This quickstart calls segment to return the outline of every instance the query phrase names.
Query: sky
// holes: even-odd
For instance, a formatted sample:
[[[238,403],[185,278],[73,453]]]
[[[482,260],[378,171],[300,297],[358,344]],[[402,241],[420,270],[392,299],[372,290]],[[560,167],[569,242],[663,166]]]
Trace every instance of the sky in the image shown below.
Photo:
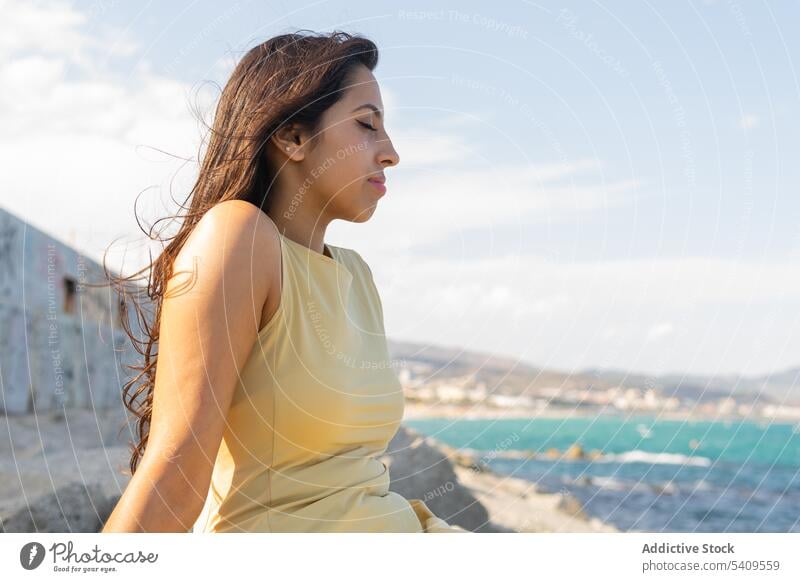
[[[762,374],[800,365],[800,83],[798,75],[800,5],[795,2],[678,1],[674,2],[337,2],[333,1],[23,2],[2,0],[0,27],[0,156],[0,206],[100,261],[107,250],[109,264],[128,273],[144,264],[148,242],[136,222],[134,209],[146,227],[173,213],[192,187],[204,126],[235,63],[248,49],[275,35],[302,29],[361,33],[377,43],[381,57],[376,72],[386,112],[386,126],[401,162],[386,171],[388,191],[368,223],[332,222],[325,235],[328,243],[357,250],[371,266],[383,303],[388,337],[500,354],[549,369],[617,368],[641,373]]]

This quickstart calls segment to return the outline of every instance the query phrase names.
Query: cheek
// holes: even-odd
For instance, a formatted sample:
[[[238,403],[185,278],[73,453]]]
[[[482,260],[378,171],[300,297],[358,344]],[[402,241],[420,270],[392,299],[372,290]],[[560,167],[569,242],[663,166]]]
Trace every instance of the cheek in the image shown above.
[[[331,205],[343,210],[363,205],[370,186],[366,181],[369,174],[375,171],[375,147],[374,140],[359,129],[346,126],[334,126],[327,130],[318,150],[314,154],[313,162],[309,165],[308,178],[315,183],[314,191]]]
[[[368,145],[362,142],[349,146],[343,146],[330,152],[328,161],[329,166],[324,175],[324,182],[319,182],[330,195],[337,195],[341,197],[350,197],[363,191],[370,171],[370,165],[367,151]]]
[[[361,178],[365,178],[369,170],[369,161],[370,151],[373,146],[368,138],[361,133],[360,132],[350,133],[340,142],[340,146],[335,150],[334,155],[336,160],[336,164],[340,169],[340,173],[345,177],[347,181],[353,181]]]
[[[343,127],[333,127],[326,130],[319,146],[314,153],[315,163],[318,167],[325,164],[327,174],[342,174],[346,172],[354,153],[358,152],[359,148],[363,149],[363,140],[359,140],[359,133]]]

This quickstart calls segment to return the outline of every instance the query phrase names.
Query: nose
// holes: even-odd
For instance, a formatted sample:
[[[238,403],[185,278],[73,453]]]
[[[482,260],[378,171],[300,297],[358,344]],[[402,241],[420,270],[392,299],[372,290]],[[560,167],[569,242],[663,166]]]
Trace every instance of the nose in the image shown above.
[[[381,165],[389,167],[399,164],[400,158],[390,139],[387,137],[385,141],[382,142],[382,147],[379,154],[379,161]]]

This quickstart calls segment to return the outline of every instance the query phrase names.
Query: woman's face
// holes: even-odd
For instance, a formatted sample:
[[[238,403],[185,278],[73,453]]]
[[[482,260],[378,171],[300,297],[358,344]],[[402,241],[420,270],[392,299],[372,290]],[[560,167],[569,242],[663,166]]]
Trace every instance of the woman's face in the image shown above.
[[[385,179],[384,168],[399,164],[399,157],[393,146],[384,126],[382,99],[377,82],[367,67],[359,65],[343,88],[343,97],[324,113],[314,147],[310,150],[308,144],[301,148],[303,154],[299,170],[302,178],[297,190],[304,192],[303,198],[310,193],[319,207],[315,210],[331,220],[338,218],[354,222],[364,222],[371,217],[388,184],[381,184]]]

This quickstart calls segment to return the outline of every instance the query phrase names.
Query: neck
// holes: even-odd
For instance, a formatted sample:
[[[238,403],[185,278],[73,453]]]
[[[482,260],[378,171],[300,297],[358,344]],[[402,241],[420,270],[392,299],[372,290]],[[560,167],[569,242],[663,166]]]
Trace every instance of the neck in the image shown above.
[[[271,209],[268,214],[275,224],[282,235],[318,253],[330,256],[325,250],[324,239],[327,223],[323,223],[318,220],[300,213],[292,214],[290,210],[283,210]]]
[[[300,175],[294,175],[293,168],[285,168],[276,178],[267,200],[267,213],[284,236],[316,252],[330,256],[325,252],[324,237],[328,225],[332,220],[318,202],[320,198],[314,194],[313,188],[302,188],[303,182]]]

